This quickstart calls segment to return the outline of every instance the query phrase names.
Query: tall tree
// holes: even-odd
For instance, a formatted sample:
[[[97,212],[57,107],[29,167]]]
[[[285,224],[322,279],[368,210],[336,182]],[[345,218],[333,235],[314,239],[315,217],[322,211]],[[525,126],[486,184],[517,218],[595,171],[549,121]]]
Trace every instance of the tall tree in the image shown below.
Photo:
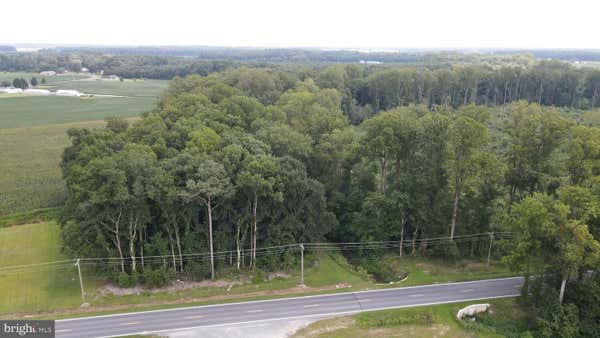
[[[470,178],[474,173],[475,168],[473,159],[478,150],[487,140],[487,128],[483,125],[470,117],[464,116],[457,116],[451,126],[449,133],[449,155],[448,159],[449,169],[452,178],[451,185],[454,191],[453,196],[453,204],[450,228],[450,239],[454,239],[459,202],[464,186],[466,180]]]
[[[211,278],[215,279],[213,236],[213,211],[215,207],[215,199],[220,197],[228,193],[231,186],[229,179],[222,164],[218,163],[211,159],[206,159],[200,163],[193,179],[189,179],[186,183],[186,187],[181,193],[184,198],[189,201],[199,201],[206,206],[208,229],[208,236],[210,257],[211,273]]]

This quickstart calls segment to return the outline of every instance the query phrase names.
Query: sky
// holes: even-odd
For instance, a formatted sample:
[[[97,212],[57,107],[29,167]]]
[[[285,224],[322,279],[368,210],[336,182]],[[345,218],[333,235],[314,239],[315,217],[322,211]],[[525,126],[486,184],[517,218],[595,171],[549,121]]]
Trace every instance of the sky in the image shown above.
[[[0,32],[0,44],[82,44],[105,45],[187,45],[249,47],[301,47],[381,49],[424,48],[579,48],[600,49],[600,0],[504,0],[500,1],[436,0],[385,1],[381,0],[217,0],[210,1],[196,0],[50,0],[3,0],[0,7],[3,28]]]

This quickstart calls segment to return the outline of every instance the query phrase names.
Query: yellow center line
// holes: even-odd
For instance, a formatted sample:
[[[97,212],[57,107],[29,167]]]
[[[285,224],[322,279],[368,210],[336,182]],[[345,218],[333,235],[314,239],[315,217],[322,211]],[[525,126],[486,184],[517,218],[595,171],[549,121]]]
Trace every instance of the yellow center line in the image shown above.
[[[70,332],[73,330],[71,329],[58,329],[60,330],[56,330],[55,333]]]
[[[119,324],[120,326],[124,326],[133,325],[139,324],[142,322],[127,322]]]
[[[205,317],[202,315],[196,315],[194,316],[190,316],[183,318],[186,319],[199,319]]]
[[[412,298],[418,297],[422,297],[425,295],[423,294],[413,294],[408,296],[409,297],[414,297]]]
[[[245,312],[247,313],[256,313],[264,311],[260,309],[255,309],[257,310],[249,310]]]
[[[305,305],[302,307],[306,308],[317,307],[321,305],[319,304],[307,304],[309,305]]]
[[[459,291],[462,293],[465,293],[472,292],[475,290],[473,289],[464,289]]]
[[[516,288],[520,288],[522,286],[519,284],[517,284],[512,287]]]

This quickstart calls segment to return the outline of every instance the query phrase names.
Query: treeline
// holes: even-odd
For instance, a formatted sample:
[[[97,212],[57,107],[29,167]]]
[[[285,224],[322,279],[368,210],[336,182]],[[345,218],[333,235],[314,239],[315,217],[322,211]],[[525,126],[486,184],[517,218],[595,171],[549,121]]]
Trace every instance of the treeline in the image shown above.
[[[37,52],[35,53],[22,53],[0,54],[0,71],[9,72],[20,72],[63,71],[80,72],[85,66],[90,72],[97,73],[102,71],[106,74],[129,78],[171,79],[176,76],[183,76],[191,74],[207,75],[214,72],[220,72],[235,66],[232,61],[222,60],[209,61],[197,59],[174,57],[148,56],[139,55],[131,56],[114,56],[97,53],[59,53]]]
[[[539,50],[505,49],[501,50],[487,49],[479,49],[475,52],[469,49],[461,50],[400,50],[377,51],[333,50],[292,48],[251,48],[174,46],[164,47],[154,46],[132,47],[91,47],[55,47],[49,51],[72,52],[91,52],[115,55],[142,55],[165,56],[197,57],[204,59],[228,59],[241,61],[294,62],[357,62],[366,60],[389,63],[426,63],[505,61],[511,59],[516,55],[527,55],[539,59],[554,59],[568,61],[600,61],[600,50]]]
[[[156,261],[146,257],[163,257],[161,269],[202,279],[244,269],[275,269],[294,265],[296,255],[259,255],[256,249],[283,244],[322,241],[351,242],[384,241],[407,241],[414,244],[401,247],[399,253],[453,259],[470,256],[481,249],[479,241],[456,241],[429,247],[418,239],[498,231],[513,231],[515,239],[498,245],[505,261],[515,270],[542,277],[529,282],[522,301],[538,315],[531,328],[558,336],[571,332],[586,336],[598,329],[594,306],[600,303],[597,293],[578,294],[583,288],[597,290],[600,282],[585,273],[600,266],[600,133],[598,128],[580,126],[555,108],[521,100],[496,107],[472,104],[478,100],[452,100],[457,105],[390,101],[391,108],[374,115],[371,111],[364,121],[354,120],[347,89],[358,81],[376,81],[385,71],[395,75],[398,69],[385,69],[364,77],[359,66],[339,65],[314,72],[310,69],[296,76],[278,70],[242,68],[206,77],[194,76],[174,79],[155,109],[131,126],[121,119],[110,119],[104,129],[70,129],[71,146],[65,150],[61,166],[69,195],[63,216],[62,235],[65,248],[73,257],[118,257],[108,274],[135,275],[154,270]],[[183,259],[189,255],[210,252],[207,259]]]
[[[431,108],[435,105],[454,108],[469,104],[495,106],[521,100],[548,106],[571,107],[585,109],[598,107],[600,103],[600,69],[576,67],[568,63],[557,61],[546,61],[536,62],[514,58],[510,62],[495,64],[477,62],[471,63],[453,63],[447,64],[436,62],[428,66],[379,66],[352,64],[317,67],[313,65],[291,64],[255,64],[253,68],[267,72],[275,70],[279,77],[284,76],[292,82],[312,77],[320,87],[336,89],[342,94],[342,109],[350,116],[352,123],[357,123],[383,110],[402,105],[423,104]],[[90,53],[76,54],[62,54],[33,53],[29,54],[0,54],[0,71],[81,70],[84,66],[92,72],[102,72],[128,78],[154,78],[165,79],[192,74],[205,75],[224,72],[242,67],[242,63],[230,61],[208,61],[199,59],[158,56],[111,55]],[[279,96],[287,88],[277,88]]]

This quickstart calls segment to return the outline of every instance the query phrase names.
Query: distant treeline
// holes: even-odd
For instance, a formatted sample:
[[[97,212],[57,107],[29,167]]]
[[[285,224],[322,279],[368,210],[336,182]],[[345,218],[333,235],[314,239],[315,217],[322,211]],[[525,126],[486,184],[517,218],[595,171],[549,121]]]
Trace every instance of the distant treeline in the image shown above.
[[[0,45],[0,53],[15,52],[17,51],[15,47],[12,46]]]
[[[92,72],[102,72],[128,78],[145,78],[168,79],[195,74],[206,76],[213,73],[222,73],[242,67],[259,70],[250,74],[257,77],[247,81],[261,82],[279,92],[288,88],[277,88],[272,82],[292,83],[309,77],[315,79],[322,88],[336,89],[343,94],[343,108],[355,123],[381,110],[397,106],[412,104],[438,105],[456,107],[467,104],[476,104],[492,106],[520,100],[551,106],[583,108],[596,108],[600,102],[600,69],[580,67],[561,61],[535,61],[525,56],[511,56],[501,60],[492,58],[484,62],[440,62],[423,65],[320,64],[294,63],[293,50],[281,50],[282,58],[292,60],[286,63],[246,62],[165,56],[111,55],[96,53],[30,53],[0,54],[0,71],[26,71],[61,70],[80,71],[84,66]],[[222,57],[228,57],[227,49],[223,49]],[[472,54],[463,54],[464,58],[471,58]],[[275,71],[275,80],[268,77]],[[240,55],[246,50],[238,49]]]
[[[88,46],[86,47],[57,47],[50,50],[55,51],[85,53],[90,52],[114,55],[142,55],[165,56],[194,57],[205,59],[226,59],[242,61],[258,61],[281,62],[299,61],[314,62],[357,62],[363,60],[368,60],[389,63],[422,63],[455,61],[462,60],[466,61],[484,58],[504,58],[516,55],[530,55],[537,59],[554,59],[568,61],[600,61],[600,50],[572,50],[550,49],[537,50],[517,49],[498,50],[490,49],[483,49],[475,51],[466,49],[438,50],[400,50],[372,51],[346,50],[339,49],[335,50],[300,48],[243,48],[196,46],[152,46],[130,47],[106,47]]]

